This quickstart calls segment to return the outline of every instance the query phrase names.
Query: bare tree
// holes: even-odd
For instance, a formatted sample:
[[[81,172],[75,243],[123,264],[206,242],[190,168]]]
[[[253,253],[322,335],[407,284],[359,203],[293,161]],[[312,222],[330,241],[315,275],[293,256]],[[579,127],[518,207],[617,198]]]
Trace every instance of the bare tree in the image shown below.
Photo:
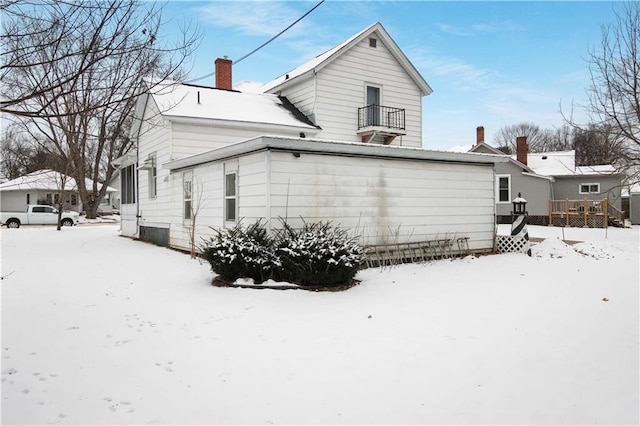
[[[628,150],[625,143],[619,137],[615,129],[608,125],[598,125],[593,124],[580,128],[574,128],[574,142],[576,154],[576,165],[581,166],[587,166],[607,164],[612,164],[619,168],[624,168],[624,158]]]
[[[0,136],[0,172],[7,178],[11,180],[32,172],[45,169],[52,169],[60,172],[62,161],[51,150],[51,146],[48,146],[44,140],[35,139],[21,128],[17,126],[9,126],[5,128]]]
[[[132,144],[129,133],[136,98],[144,91],[153,91],[156,85],[168,79],[180,80],[184,76],[181,67],[196,47],[200,35],[186,28],[181,39],[171,43],[161,37],[162,5],[134,0],[112,0],[105,2],[42,1],[18,2],[5,8],[8,23],[3,23],[2,47],[7,51],[8,66],[2,68],[4,111],[13,114],[14,119],[31,135],[45,140],[55,154],[68,162],[65,167],[77,182],[79,194],[88,218],[94,218],[114,171],[111,162],[128,151]],[[93,181],[92,187],[87,187],[85,177]],[[144,77],[147,84],[140,83]],[[26,34],[19,31],[26,28]]]
[[[195,176],[192,180],[186,181],[183,184],[183,191],[190,197],[189,205],[184,207],[189,209],[189,220],[186,226],[189,238],[190,256],[193,259],[197,257],[197,248],[196,239],[198,223],[197,222],[201,210],[205,207],[206,201],[204,197],[204,188]]]
[[[516,152],[516,138],[522,136],[526,136],[530,152],[544,152],[553,141],[554,136],[552,131],[540,128],[540,126],[530,122],[523,122],[518,124],[506,126],[500,129],[494,136],[494,143],[505,151]]]
[[[615,23],[602,26],[602,35],[601,46],[592,49],[589,55],[589,68],[591,76],[591,84],[588,90],[591,121],[600,125],[609,126],[626,147],[625,151],[620,153],[620,158],[627,168],[637,170],[640,165],[640,2],[628,1],[616,15]]]

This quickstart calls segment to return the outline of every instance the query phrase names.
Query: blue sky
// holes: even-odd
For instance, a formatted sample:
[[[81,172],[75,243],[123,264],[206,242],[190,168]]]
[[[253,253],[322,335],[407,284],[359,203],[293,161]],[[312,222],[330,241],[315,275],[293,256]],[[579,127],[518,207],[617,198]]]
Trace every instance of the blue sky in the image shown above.
[[[375,22],[381,23],[435,91],[423,99],[423,147],[427,149],[447,149],[457,145],[475,143],[475,126],[484,125],[488,143],[492,143],[494,133],[502,127],[527,121],[548,129],[562,124],[561,109],[578,119],[585,121],[586,89],[590,83],[587,59],[589,50],[600,47],[601,25],[615,22],[614,10],[620,10],[623,4],[618,2],[523,2],[349,1],[327,0],[311,14],[278,39],[234,67],[234,83],[244,80],[267,82],[341,42]],[[310,1],[210,2],[173,1],[165,7],[165,16],[173,19],[168,27],[190,21],[200,27],[204,37],[190,68],[190,78],[201,77],[213,71],[214,58],[226,56],[233,60],[243,56],[289,25],[319,1]],[[213,76],[197,83],[214,86]]]

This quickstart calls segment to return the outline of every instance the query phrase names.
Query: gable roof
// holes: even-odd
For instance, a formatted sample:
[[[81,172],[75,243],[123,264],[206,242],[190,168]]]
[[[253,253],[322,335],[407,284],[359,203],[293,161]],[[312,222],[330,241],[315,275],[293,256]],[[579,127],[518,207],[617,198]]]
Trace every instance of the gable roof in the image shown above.
[[[168,119],[178,119],[182,118],[216,120],[232,123],[285,126],[308,131],[319,129],[286,98],[271,94],[242,92],[168,81],[158,85],[149,95],[157,105],[162,116]]]
[[[500,155],[508,158],[510,162],[521,168],[523,172],[534,177],[542,177],[546,178],[546,176],[539,176],[544,175],[535,171],[529,166],[519,162],[513,157],[509,156],[503,152],[492,146],[484,142],[479,142],[470,149],[469,152],[487,154]]]
[[[266,84],[261,88],[264,93],[276,91],[296,80],[303,79],[314,72],[317,72],[332,62],[361,41],[375,33],[380,41],[384,44],[410,77],[420,89],[423,95],[427,95],[432,94],[433,90],[390,36],[381,24],[377,22],[333,48],[321,54],[302,65],[286,73]]]
[[[16,191],[29,190],[60,191],[61,173],[48,169],[42,169],[0,184],[0,191]],[[77,191],[77,183],[74,178],[67,176],[64,190],[73,191]],[[93,187],[93,181],[88,178],[84,180],[87,187]],[[107,192],[117,192],[117,188],[107,187]]]

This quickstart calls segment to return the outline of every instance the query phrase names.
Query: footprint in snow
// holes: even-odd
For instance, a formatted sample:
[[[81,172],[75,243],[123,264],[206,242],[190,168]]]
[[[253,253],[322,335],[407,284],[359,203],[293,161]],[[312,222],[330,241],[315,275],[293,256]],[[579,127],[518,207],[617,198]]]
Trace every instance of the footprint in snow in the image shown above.
[[[167,365],[165,366],[160,363],[155,363],[155,365],[164,369],[165,371],[169,372],[173,372],[176,370],[173,370],[172,365],[173,365],[173,361],[169,361]]]

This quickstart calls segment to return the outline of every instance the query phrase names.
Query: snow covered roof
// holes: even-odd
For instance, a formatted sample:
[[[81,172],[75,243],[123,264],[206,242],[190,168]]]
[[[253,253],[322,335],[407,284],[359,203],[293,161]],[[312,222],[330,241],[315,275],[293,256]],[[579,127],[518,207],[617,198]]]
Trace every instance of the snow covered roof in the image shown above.
[[[282,86],[313,72],[316,72],[333,61],[356,44],[375,33],[381,42],[385,45],[415,83],[421,90],[423,95],[429,95],[433,90],[389,35],[379,22],[372,25],[336,46],[294,69],[267,83],[262,88],[263,92],[273,92],[281,88]]]
[[[167,82],[156,86],[152,91],[151,96],[165,118],[180,118],[218,120],[229,122],[284,126],[299,128],[303,131],[313,131],[319,129],[285,98],[271,94],[240,92],[195,85]]]
[[[580,166],[576,166],[575,161],[575,150],[568,151],[564,151],[540,153],[529,153],[527,159],[528,166],[538,174],[554,176],[609,175],[614,175],[618,173],[612,165]]]
[[[61,173],[48,169],[36,171],[1,184],[0,185],[0,191],[15,191],[32,190],[55,191],[59,191],[61,183]],[[71,177],[67,177],[64,190],[71,191],[77,190],[77,182]],[[85,179],[85,184],[88,188],[93,186],[93,181],[90,179]],[[117,192],[117,188],[107,187],[107,192]]]
[[[336,141],[317,139],[305,139],[277,136],[260,136],[173,161],[162,165],[166,169],[175,170],[220,160],[262,150],[278,150],[313,153],[396,159],[431,161],[485,165],[508,161],[508,157],[489,154],[465,153],[455,153],[444,151],[427,150],[420,148]]]

